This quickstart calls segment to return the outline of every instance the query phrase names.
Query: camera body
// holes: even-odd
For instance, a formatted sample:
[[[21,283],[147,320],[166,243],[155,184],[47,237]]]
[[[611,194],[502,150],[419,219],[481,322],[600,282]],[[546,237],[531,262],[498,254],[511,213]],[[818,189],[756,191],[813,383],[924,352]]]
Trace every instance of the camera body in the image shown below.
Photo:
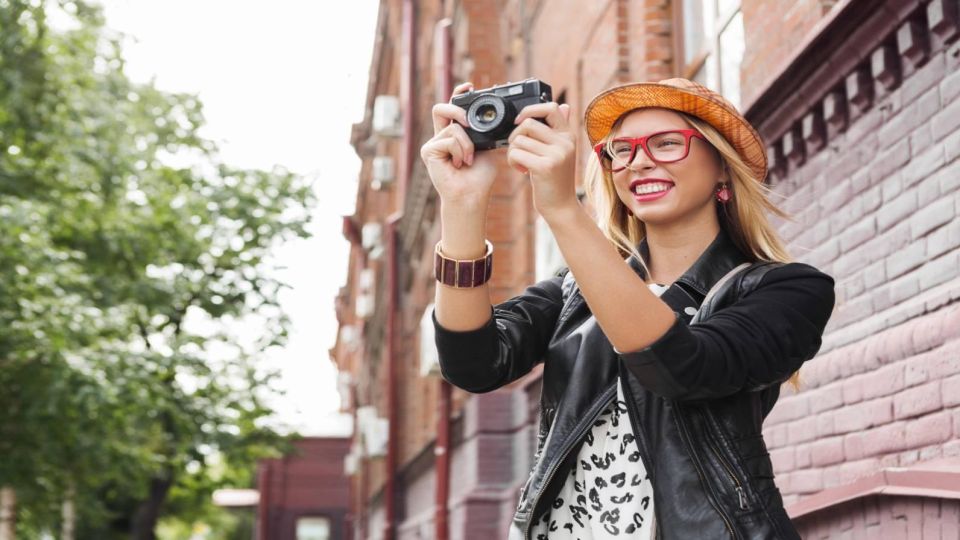
[[[552,102],[552,90],[549,85],[537,79],[528,79],[521,82],[505,84],[454,96],[450,102],[466,110],[468,126],[465,130],[473,143],[476,150],[487,150],[507,146],[509,136],[515,127],[514,120],[521,110],[528,105]]]

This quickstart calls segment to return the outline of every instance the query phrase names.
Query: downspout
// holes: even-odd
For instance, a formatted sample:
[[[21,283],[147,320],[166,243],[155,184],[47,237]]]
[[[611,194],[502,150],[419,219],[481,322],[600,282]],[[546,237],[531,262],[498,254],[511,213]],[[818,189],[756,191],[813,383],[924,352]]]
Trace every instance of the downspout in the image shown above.
[[[386,462],[386,479],[384,488],[385,508],[384,540],[396,540],[398,485],[397,487],[399,418],[397,394],[399,351],[398,345],[400,324],[399,303],[399,272],[400,258],[397,227],[403,216],[404,203],[412,169],[411,164],[415,141],[414,125],[415,103],[414,94],[415,62],[415,10],[413,0],[403,0],[402,23],[401,96],[403,111],[403,131],[399,171],[395,201],[398,209],[386,221],[386,236],[388,263],[387,272],[387,309],[386,340],[388,386],[386,390],[388,411],[388,436]]]
[[[450,443],[451,387],[441,376],[438,381],[439,389],[437,432],[435,447],[435,470],[436,474],[435,495],[435,532],[434,536],[436,540],[447,540],[449,536],[448,518],[449,514],[448,504],[450,481]],[[435,42],[440,49],[439,84],[440,100],[448,99],[453,90],[452,67],[453,69],[451,33],[452,19],[446,18],[437,23],[435,33]]]

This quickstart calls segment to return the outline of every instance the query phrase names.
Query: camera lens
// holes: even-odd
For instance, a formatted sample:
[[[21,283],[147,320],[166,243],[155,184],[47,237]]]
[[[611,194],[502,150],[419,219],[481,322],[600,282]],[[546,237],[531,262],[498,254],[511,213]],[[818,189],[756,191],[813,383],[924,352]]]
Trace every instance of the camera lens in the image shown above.
[[[494,121],[496,117],[496,108],[491,105],[485,105],[477,110],[477,115],[479,120],[484,123],[489,123]]]
[[[504,122],[507,108],[502,98],[494,95],[482,95],[472,102],[467,111],[467,118],[471,128],[478,132],[484,133],[494,130]]]

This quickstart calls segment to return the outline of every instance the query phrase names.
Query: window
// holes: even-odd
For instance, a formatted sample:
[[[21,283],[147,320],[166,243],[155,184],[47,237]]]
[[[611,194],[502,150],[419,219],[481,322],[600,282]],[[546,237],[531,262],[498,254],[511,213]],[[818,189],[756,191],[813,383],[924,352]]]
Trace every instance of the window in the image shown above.
[[[547,279],[553,276],[566,265],[552,232],[546,222],[541,216],[537,216],[535,228],[535,277],[537,281]]]
[[[744,34],[742,13],[739,0],[682,0],[677,27],[681,28],[682,38],[678,40],[678,46],[683,50],[678,55],[680,76],[690,79],[721,93],[739,109],[740,105],[740,71],[744,50]]]
[[[330,523],[327,518],[319,517],[302,517],[297,519],[296,526],[296,540],[329,540],[330,536]]]

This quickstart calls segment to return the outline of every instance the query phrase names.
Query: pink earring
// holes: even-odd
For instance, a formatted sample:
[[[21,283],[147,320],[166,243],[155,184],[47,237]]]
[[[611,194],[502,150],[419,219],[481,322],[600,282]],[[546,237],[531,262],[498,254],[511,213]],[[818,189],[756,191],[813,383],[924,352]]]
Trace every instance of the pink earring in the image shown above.
[[[717,201],[723,204],[727,203],[731,199],[731,195],[730,191],[725,182],[718,186],[715,194]]]

